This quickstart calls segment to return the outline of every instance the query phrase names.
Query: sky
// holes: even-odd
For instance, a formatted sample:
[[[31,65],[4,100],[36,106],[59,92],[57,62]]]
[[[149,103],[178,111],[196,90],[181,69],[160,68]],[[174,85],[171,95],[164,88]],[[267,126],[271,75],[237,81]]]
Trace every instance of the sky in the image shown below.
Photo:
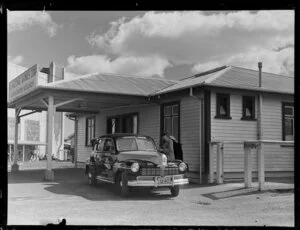
[[[268,11],[234,11],[230,12],[218,11],[170,11],[166,12],[140,11],[23,11],[8,11],[8,60],[16,64],[29,67],[37,63],[41,66],[48,66],[51,61],[64,65],[67,71],[67,77],[70,78],[89,73],[100,72],[116,73],[130,75],[160,77],[170,79],[179,79],[223,65],[231,65],[253,69],[257,69],[257,62],[263,62],[263,71],[278,74],[294,76],[294,11]]]
[[[294,10],[281,10],[273,11],[267,10],[265,11],[127,11],[8,11],[8,61],[28,68],[36,64],[42,67],[48,67],[51,60],[66,67],[66,78],[70,79],[81,75],[98,72],[114,73],[144,77],[159,77],[169,79],[180,79],[221,66],[230,65],[252,69],[258,69],[257,62],[263,62],[263,72],[294,76]]]

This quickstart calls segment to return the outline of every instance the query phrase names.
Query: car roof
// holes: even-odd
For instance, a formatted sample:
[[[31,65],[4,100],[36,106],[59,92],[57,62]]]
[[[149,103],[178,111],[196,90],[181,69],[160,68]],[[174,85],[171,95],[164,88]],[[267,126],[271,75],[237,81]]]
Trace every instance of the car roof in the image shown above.
[[[149,136],[137,134],[127,133],[115,133],[113,134],[108,134],[100,136],[98,139],[101,138],[107,138],[105,137],[110,138],[125,137],[131,136],[136,137],[145,137],[153,139]]]

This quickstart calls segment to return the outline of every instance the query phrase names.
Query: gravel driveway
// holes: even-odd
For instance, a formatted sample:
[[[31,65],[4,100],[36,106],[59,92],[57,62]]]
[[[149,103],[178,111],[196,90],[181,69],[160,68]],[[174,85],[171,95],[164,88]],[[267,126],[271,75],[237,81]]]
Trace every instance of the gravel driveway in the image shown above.
[[[49,223],[57,223],[58,217],[65,217],[68,225],[170,225],[185,225],[250,226],[294,226],[294,187],[292,183],[267,183],[268,190],[259,193],[255,188],[245,190],[242,183],[228,183],[221,185],[200,185],[192,184],[182,187],[178,197],[172,198],[169,190],[141,190],[133,191],[130,197],[125,199],[120,197],[115,193],[112,185],[101,183],[94,187],[89,186],[83,169],[54,169],[55,175],[55,181],[51,182],[42,181],[44,170],[21,171],[16,174],[8,173],[8,225],[45,225]]]

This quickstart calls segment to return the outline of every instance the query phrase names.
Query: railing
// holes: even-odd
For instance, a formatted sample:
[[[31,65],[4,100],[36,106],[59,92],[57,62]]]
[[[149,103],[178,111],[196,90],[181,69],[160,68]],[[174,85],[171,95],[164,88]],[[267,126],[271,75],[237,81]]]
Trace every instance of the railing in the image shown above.
[[[286,141],[264,140],[247,140],[245,141],[213,141],[209,143],[210,148],[209,161],[209,183],[214,183],[214,178],[213,155],[213,149],[215,145],[217,146],[216,167],[216,180],[217,184],[222,184],[224,181],[224,144],[243,144],[244,152],[244,184],[246,188],[252,187],[252,168],[251,153],[251,149],[257,149],[257,153],[258,159],[257,163],[258,175],[258,184],[259,190],[264,190],[265,176],[264,152],[264,144],[282,144],[293,145],[295,141]]]

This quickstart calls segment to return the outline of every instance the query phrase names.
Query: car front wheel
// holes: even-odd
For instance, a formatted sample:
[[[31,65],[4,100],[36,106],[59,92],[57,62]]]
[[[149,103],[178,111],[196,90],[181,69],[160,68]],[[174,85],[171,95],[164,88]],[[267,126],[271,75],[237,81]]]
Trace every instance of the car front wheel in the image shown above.
[[[117,192],[123,197],[127,197],[129,194],[129,188],[127,184],[128,182],[123,173],[118,173],[118,176],[117,174],[115,185],[116,183]]]
[[[178,195],[180,190],[179,186],[175,186],[170,188],[171,194],[173,197],[179,196]]]

